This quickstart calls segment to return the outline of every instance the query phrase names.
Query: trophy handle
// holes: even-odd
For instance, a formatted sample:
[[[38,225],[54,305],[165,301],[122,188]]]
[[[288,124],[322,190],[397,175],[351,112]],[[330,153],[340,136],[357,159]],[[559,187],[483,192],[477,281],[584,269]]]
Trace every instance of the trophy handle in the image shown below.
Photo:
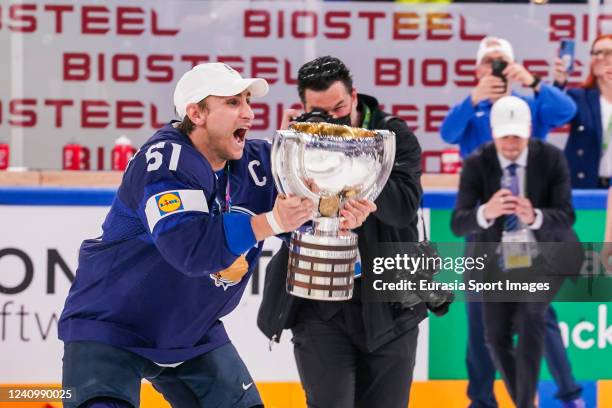
[[[278,191],[284,195],[293,194],[302,197],[309,198],[318,208],[319,196],[310,190],[304,181],[304,165],[301,159],[302,155],[303,145],[301,142],[301,134],[291,130],[282,130],[276,132],[273,139],[271,155],[272,163],[272,172]]]
[[[381,169],[377,176],[376,180],[369,191],[364,194],[364,198],[374,201],[377,198],[387,182],[395,162],[396,144],[396,136],[394,132],[387,130],[376,130],[377,137],[382,137],[383,143],[383,155],[381,161]]]

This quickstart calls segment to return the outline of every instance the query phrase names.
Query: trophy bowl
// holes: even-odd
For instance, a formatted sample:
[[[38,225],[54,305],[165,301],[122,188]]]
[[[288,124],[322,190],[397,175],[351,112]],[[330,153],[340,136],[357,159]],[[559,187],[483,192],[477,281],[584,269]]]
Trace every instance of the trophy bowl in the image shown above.
[[[338,212],[349,198],[359,199],[364,198],[374,201],[384,186],[390,174],[395,158],[395,134],[387,130],[370,130],[326,123],[295,123],[287,130],[279,130],[274,134],[272,150],[272,171],[278,192],[285,195],[292,194],[312,200],[317,209],[311,226],[304,226],[291,233],[287,281],[287,291],[294,296],[316,300],[340,301],[352,298],[355,274],[355,264],[360,260],[357,244],[357,234],[339,229],[341,219]]]

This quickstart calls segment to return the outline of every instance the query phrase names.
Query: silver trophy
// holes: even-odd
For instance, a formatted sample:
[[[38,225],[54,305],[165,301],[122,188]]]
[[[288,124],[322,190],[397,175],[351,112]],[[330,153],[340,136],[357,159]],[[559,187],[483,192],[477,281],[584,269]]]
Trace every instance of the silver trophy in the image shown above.
[[[346,200],[364,198],[374,201],[387,181],[393,166],[395,155],[395,133],[385,130],[369,130],[325,123],[295,123],[287,130],[277,131],[274,137],[272,151],[272,171],[278,191],[283,194],[291,194],[312,199],[317,209],[312,225],[293,231],[291,235],[287,282],[287,291],[293,295],[307,299],[339,301],[352,298],[356,263],[358,255],[357,234],[339,229],[340,220],[339,211]]]

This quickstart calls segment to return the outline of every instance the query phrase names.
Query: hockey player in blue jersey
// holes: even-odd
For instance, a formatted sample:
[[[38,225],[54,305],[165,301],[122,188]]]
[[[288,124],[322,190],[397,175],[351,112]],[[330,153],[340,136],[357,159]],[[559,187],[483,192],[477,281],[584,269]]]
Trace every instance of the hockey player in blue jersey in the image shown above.
[[[270,143],[245,139],[254,115],[250,107],[250,98],[267,94],[268,86],[264,79],[244,79],[234,70],[221,62],[197,65],[178,81],[174,95],[174,105],[182,122],[172,122],[156,132],[141,148],[129,164],[112,206],[104,222],[102,237],[84,241],[80,249],[78,269],[59,322],[59,336],[65,343],[63,363],[63,387],[74,390],[75,399],[63,402],[66,408],[139,407],[140,382],[145,377],[175,407],[252,407],[263,406],[252,378],[229,339],[220,319],[236,307],[259,256],[265,238],[295,229],[311,218],[314,205],[307,199],[277,196],[270,167]],[[358,202],[344,210],[346,228],[357,228],[375,207],[373,203]]]

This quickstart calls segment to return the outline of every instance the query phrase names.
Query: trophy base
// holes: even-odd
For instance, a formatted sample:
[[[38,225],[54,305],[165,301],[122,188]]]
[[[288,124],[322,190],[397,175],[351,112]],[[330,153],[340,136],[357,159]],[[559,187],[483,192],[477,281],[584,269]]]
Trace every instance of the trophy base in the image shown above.
[[[352,296],[354,283],[355,264],[357,257],[357,235],[350,231],[346,235],[326,236],[315,235],[311,227],[292,232],[291,238],[287,280],[287,292],[298,297],[312,300],[333,301],[349,300]]]

